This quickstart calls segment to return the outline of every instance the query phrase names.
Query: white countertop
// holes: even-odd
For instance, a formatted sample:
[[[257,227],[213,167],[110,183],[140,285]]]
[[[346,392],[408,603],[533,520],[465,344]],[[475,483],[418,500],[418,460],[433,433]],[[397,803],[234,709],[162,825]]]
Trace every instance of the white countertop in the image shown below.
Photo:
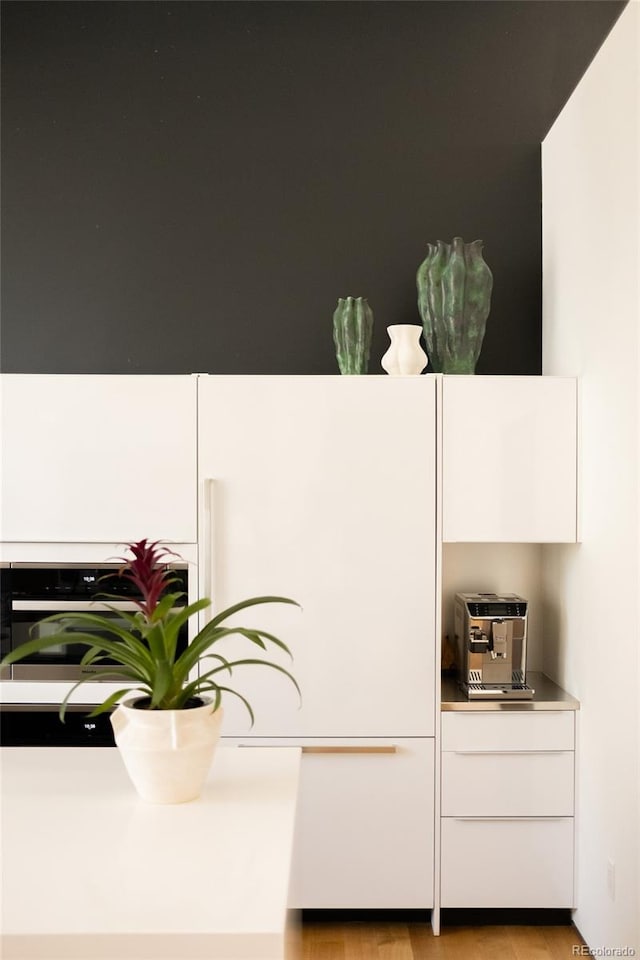
[[[166,806],[145,803],[137,797],[116,748],[5,748],[0,751],[2,852],[1,895],[3,958],[55,960],[230,960],[234,958],[269,960],[284,957],[289,875],[295,817],[300,750],[295,748],[243,748],[219,746],[201,799],[190,803]]]

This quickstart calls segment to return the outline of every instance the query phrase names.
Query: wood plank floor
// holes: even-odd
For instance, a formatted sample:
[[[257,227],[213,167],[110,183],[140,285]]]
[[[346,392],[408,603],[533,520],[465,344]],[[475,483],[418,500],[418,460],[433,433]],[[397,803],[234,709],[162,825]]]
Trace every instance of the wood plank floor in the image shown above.
[[[434,937],[429,923],[357,920],[342,921],[334,920],[304,919],[302,926],[302,960],[532,960],[566,960],[577,955],[578,948],[585,943],[573,925],[515,925],[443,926],[440,937]]]

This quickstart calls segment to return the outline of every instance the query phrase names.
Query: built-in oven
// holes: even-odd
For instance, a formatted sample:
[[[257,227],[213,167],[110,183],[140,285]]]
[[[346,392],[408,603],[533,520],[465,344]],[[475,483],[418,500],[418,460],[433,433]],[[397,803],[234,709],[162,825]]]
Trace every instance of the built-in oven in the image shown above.
[[[1,652],[3,656],[31,639],[51,635],[59,630],[59,623],[46,621],[53,613],[91,611],[128,626],[120,612],[138,610],[134,600],[140,596],[132,581],[118,575],[118,564],[85,565],[75,563],[67,564],[11,563],[0,566],[1,617],[0,630]],[[2,679],[26,681],[75,681],[88,677],[97,681],[112,668],[106,659],[98,665],[80,666],[87,646],[73,643],[73,634],[66,631],[60,643],[3,668]],[[184,594],[175,604],[180,607],[188,602],[188,569],[186,564],[170,564],[174,581],[169,588],[170,592]],[[188,627],[186,623],[181,630],[178,643],[179,651],[185,649],[188,643]]]

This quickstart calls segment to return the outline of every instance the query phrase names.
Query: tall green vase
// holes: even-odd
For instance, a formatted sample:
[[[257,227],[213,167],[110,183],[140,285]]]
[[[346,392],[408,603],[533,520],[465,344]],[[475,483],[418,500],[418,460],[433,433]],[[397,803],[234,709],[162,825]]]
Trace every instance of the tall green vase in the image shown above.
[[[340,374],[367,374],[368,368],[374,316],[366,298],[347,297],[339,300],[333,315],[333,334]]]
[[[417,270],[418,307],[422,318],[427,351],[433,372],[460,374],[473,374],[482,346],[490,304],[493,281],[491,272],[482,255],[482,240],[466,243],[457,236],[450,245],[439,240],[436,244],[429,244],[427,256]]]

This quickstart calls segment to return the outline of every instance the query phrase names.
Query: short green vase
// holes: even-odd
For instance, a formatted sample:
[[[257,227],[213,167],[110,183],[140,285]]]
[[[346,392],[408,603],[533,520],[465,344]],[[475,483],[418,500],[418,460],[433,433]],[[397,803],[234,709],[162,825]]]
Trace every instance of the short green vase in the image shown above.
[[[366,298],[347,297],[339,300],[333,315],[333,335],[339,369],[341,374],[346,375],[366,374],[368,369],[374,319],[372,310]]]

